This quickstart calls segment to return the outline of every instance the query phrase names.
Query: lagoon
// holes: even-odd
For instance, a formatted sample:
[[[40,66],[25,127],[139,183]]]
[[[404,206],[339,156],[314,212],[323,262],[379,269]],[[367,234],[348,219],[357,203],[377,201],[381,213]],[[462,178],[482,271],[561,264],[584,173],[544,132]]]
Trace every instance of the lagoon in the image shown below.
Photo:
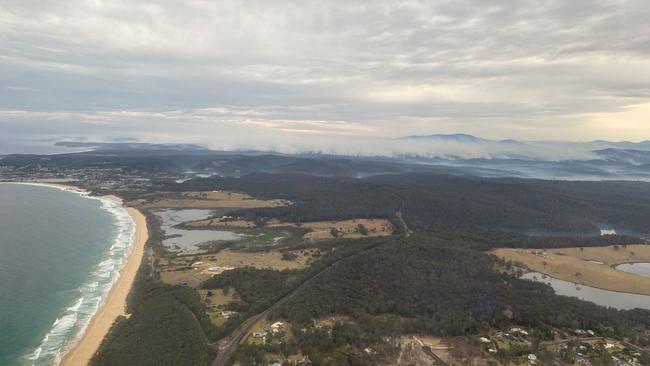
[[[198,245],[213,241],[231,241],[240,239],[245,235],[235,233],[231,231],[219,230],[188,230],[175,227],[180,224],[186,222],[204,219],[211,216],[213,210],[199,209],[166,209],[162,210],[158,210],[154,213],[161,219],[161,228],[164,233],[165,237],[162,243],[166,250],[182,255],[202,253],[204,251]]]
[[[593,302],[598,305],[620,309],[633,309],[635,308],[650,309],[650,296],[635,294],[617,292],[599,289],[566,281],[553,278],[538,272],[530,272],[523,275],[521,278],[531,280],[539,281],[550,285],[558,295],[576,297],[582,300]]]

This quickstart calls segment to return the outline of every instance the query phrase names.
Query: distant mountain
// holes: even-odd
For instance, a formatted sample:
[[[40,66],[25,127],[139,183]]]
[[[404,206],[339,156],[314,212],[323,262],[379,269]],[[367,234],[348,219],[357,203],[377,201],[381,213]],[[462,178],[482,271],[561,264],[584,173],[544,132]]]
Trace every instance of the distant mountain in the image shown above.
[[[598,150],[594,151],[601,159],[610,162],[633,165],[639,165],[650,164],[650,151],[640,150],[621,149],[613,148],[606,148],[608,149]]]
[[[611,147],[622,149],[637,150],[641,150],[650,151],[650,141],[647,140],[636,143],[636,142],[625,141],[619,142],[612,142],[600,140],[599,140],[593,142],[608,145]]]
[[[496,177],[501,176],[528,177],[552,179],[587,180],[609,179],[622,180],[650,180],[650,141],[632,142],[627,141],[615,142],[600,140],[584,142],[540,141],[524,141],[512,139],[497,140],[487,139],[467,134],[433,134],[429,135],[415,135],[389,140],[376,139],[387,144],[386,155],[363,154],[343,155],[301,152],[297,154],[285,154],[273,152],[224,152],[212,151],[196,144],[151,144],[126,141],[101,143],[72,141],[58,143],[57,145],[89,150],[94,150],[95,157],[82,152],[85,159],[103,159],[102,154],[119,157],[123,154],[145,158],[151,156],[157,157],[181,155],[175,160],[168,162],[173,169],[203,173],[238,176],[255,172],[280,173],[295,173],[325,176],[338,176],[361,177],[371,175],[429,171]],[[26,157],[10,157],[1,159],[6,164]]]
[[[74,148],[84,148],[100,150],[178,150],[182,151],[195,150],[206,150],[205,147],[195,144],[171,143],[155,144],[131,142],[90,142],[68,141],[55,142],[55,146]]]
[[[456,142],[471,143],[492,142],[492,140],[483,139],[472,135],[466,134],[433,134],[431,135],[413,135],[401,138],[407,140],[422,140],[443,141]]]

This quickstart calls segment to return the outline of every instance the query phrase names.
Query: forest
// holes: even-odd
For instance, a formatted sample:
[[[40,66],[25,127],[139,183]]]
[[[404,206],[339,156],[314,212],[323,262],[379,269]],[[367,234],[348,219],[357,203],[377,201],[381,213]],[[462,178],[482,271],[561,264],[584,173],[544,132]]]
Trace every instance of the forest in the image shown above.
[[[549,340],[551,327],[571,332],[575,329],[592,329],[602,336],[627,337],[640,345],[649,342],[646,335],[650,328],[650,310],[621,311],[602,307],[572,298],[556,296],[550,287],[494,270],[499,259],[485,252],[505,240],[516,247],[523,240],[534,242],[538,238],[484,231],[469,232],[438,229],[434,231],[417,233],[408,238],[392,237],[339,242],[336,250],[328,253],[310,269],[299,272],[278,272],[274,274],[250,268],[223,278],[210,280],[203,285],[209,288],[232,287],[242,292],[243,307],[236,305],[235,309],[250,309],[252,305],[264,310],[289,291],[288,278],[293,278],[294,286],[301,281],[308,281],[309,285],[300,287],[287,301],[270,315],[273,320],[289,321],[293,326],[295,339],[280,344],[240,348],[234,358],[245,365],[263,361],[265,352],[288,354],[301,350],[317,365],[373,365],[383,356],[395,350],[382,341],[384,337],[405,334],[426,334],[438,336],[464,336],[480,334],[492,329],[506,329],[513,326],[525,326],[539,330],[536,336],[537,342]],[[315,318],[348,315],[354,322],[336,323],[332,329],[319,329],[312,326]],[[569,246],[569,239],[549,238],[547,243],[540,242],[539,247]],[[350,346],[360,349],[371,346],[378,351],[377,357],[369,358],[364,354],[350,352]],[[621,240],[609,236],[608,240]]]
[[[360,179],[341,177],[322,177],[292,174],[274,174],[258,173],[236,178],[222,177],[198,178],[179,184],[169,184],[162,188],[168,191],[201,191],[218,189],[244,192],[259,198],[280,198],[293,201],[295,205],[288,207],[236,210],[232,214],[262,221],[271,217],[296,222],[358,218],[392,218],[397,210],[402,209],[404,219],[412,230],[426,230],[440,223],[472,225],[487,229],[528,233],[537,231],[557,236],[596,235],[600,233],[600,225],[608,225],[633,233],[650,233],[650,223],[646,219],[650,213],[650,184],[638,182],[561,182],[517,179],[465,177],[424,173],[376,176]]]
[[[279,271],[241,267],[207,280],[200,287],[216,291],[233,287],[241,299],[227,308],[239,313],[219,327],[211,323],[196,291],[190,288],[162,284],[144,264],[128,303],[132,317],[118,321],[94,358],[93,365],[141,364],[146,365],[186,364],[207,365],[215,354],[214,342],[228,335],[249,317],[261,313],[280,299],[284,301],[270,316],[275,319],[285,319],[296,327],[295,339],[283,345],[283,353],[301,349],[314,361],[336,358],[343,364],[374,364],[364,354],[341,352],[341,348],[371,346],[389,355],[391,347],[380,348],[382,336],[409,333],[421,333],[439,336],[470,335],[492,328],[506,327],[515,324],[541,329],[552,327],[563,329],[589,328],[601,334],[641,341],[644,332],[650,329],[650,311],[620,311],[565,297],[555,296],[549,287],[520,279],[497,270],[498,259],[486,253],[494,247],[522,247],[545,248],[639,243],[643,240],[633,236],[599,236],[598,224],[603,223],[627,228],[632,232],[645,232],[644,216],[650,213],[650,197],[645,183],[563,183],[510,179],[486,179],[420,174],[363,178],[321,177],[298,175],[254,174],[238,178],[216,177],[165,184],[164,191],[201,191],[221,189],[244,192],[259,198],[289,199],[295,204],[285,207],[233,211],[261,223],[272,217],[298,222],[363,217],[387,217],[395,222],[399,211],[414,233],[407,237],[402,231],[388,238],[338,239],[316,243],[298,243],[295,248],[317,247],[321,255],[304,270]],[[336,324],[327,337],[310,327],[314,318],[342,313],[353,319],[352,323]],[[161,235],[152,215],[145,212],[152,228],[148,244],[159,257],[167,255],[160,246]],[[278,350],[243,346],[236,355],[236,359],[256,362],[265,352]],[[548,234],[543,236],[530,235],[532,228]]]
[[[432,233],[426,233],[403,239],[389,238],[385,243],[340,263],[335,270],[326,272],[311,282],[310,286],[301,289],[278,311],[277,316],[304,324],[313,318],[331,314],[394,314],[409,320],[400,324],[407,331],[445,336],[474,334],[485,327],[502,327],[515,324],[537,327],[545,325],[563,328],[587,328],[619,336],[637,334],[638,330],[650,329],[650,311],[618,311],[570,298],[555,296],[549,287],[495,271],[495,259],[481,250],[471,249],[488,246],[459,239],[451,239]]]
[[[209,344],[217,339],[218,333],[206,315],[198,294],[191,288],[167,285],[151,279],[145,274],[141,274],[140,286],[137,291],[141,291],[129,319],[121,318],[113,327],[90,363],[97,366],[148,365],[207,365],[215,355],[215,351]]]

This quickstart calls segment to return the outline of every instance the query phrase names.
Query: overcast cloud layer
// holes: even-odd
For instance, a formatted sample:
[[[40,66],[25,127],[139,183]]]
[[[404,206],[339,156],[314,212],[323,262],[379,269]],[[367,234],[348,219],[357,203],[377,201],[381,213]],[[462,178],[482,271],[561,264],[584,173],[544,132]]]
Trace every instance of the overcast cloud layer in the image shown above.
[[[82,138],[101,140],[130,136],[147,142],[195,142],[218,148],[266,148],[284,151],[325,150],[361,153],[364,149],[409,151],[409,145],[373,146],[372,137],[396,138],[404,135],[464,132],[495,139],[515,138],[530,140],[650,140],[650,8],[645,0],[588,1],[557,0],[471,1],[214,1],[70,0],[64,1],[0,0],[0,136],[6,138]]]

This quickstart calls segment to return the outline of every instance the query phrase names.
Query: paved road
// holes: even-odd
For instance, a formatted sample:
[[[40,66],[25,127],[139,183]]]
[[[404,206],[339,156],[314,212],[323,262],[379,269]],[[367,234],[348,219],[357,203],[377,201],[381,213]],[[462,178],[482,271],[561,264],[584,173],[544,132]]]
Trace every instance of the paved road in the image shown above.
[[[220,349],[218,355],[212,363],[212,366],[224,366],[228,360],[248,333],[250,332],[256,323],[268,315],[272,311],[278,307],[290,297],[288,294],[263,312],[250,318],[245,322],[234,332],[232,337],[226,345]]]
[[[316,278],[335,266],[342,261],[348,259],[355,257],[367,251],[375,248],[383,244],[379,244],[367,248],[337,260],[321,271],[309,278],[278,300],[263,312],[250,318],[239,327],[236,331],[232,333],[231,338],[225,346],[221,347],[217,356],[212,363],[212,366],[224,366],[228,360],[256,323],[264,318],[283,304],[298,291],[306,286]]]
[[[448,364],[441,359],[433,352],[431,348],[427,346],[423,346],[422,349],[426,354],[434,360],[438,366],[448,366]]]
[[[306,286],[312,281],[335,266],[342,261],[359,255],[369,250],[376,248],[379,244],[370,247],[337,260],[321,271],[317,273],[292,290],[277,301],[263,312],[250,318],[241,325],[236,331],[232,333],[230,339],[225,346],[221,347],[217,356],[211,365],[214,366],[225,366],[225,364],[257,322],[263,319],[273,311],[283,304],[300,289]],[[400,209],[396,214],[403,225],[404,233],[406,237],[410,236],[412,232],[403,220]]]

